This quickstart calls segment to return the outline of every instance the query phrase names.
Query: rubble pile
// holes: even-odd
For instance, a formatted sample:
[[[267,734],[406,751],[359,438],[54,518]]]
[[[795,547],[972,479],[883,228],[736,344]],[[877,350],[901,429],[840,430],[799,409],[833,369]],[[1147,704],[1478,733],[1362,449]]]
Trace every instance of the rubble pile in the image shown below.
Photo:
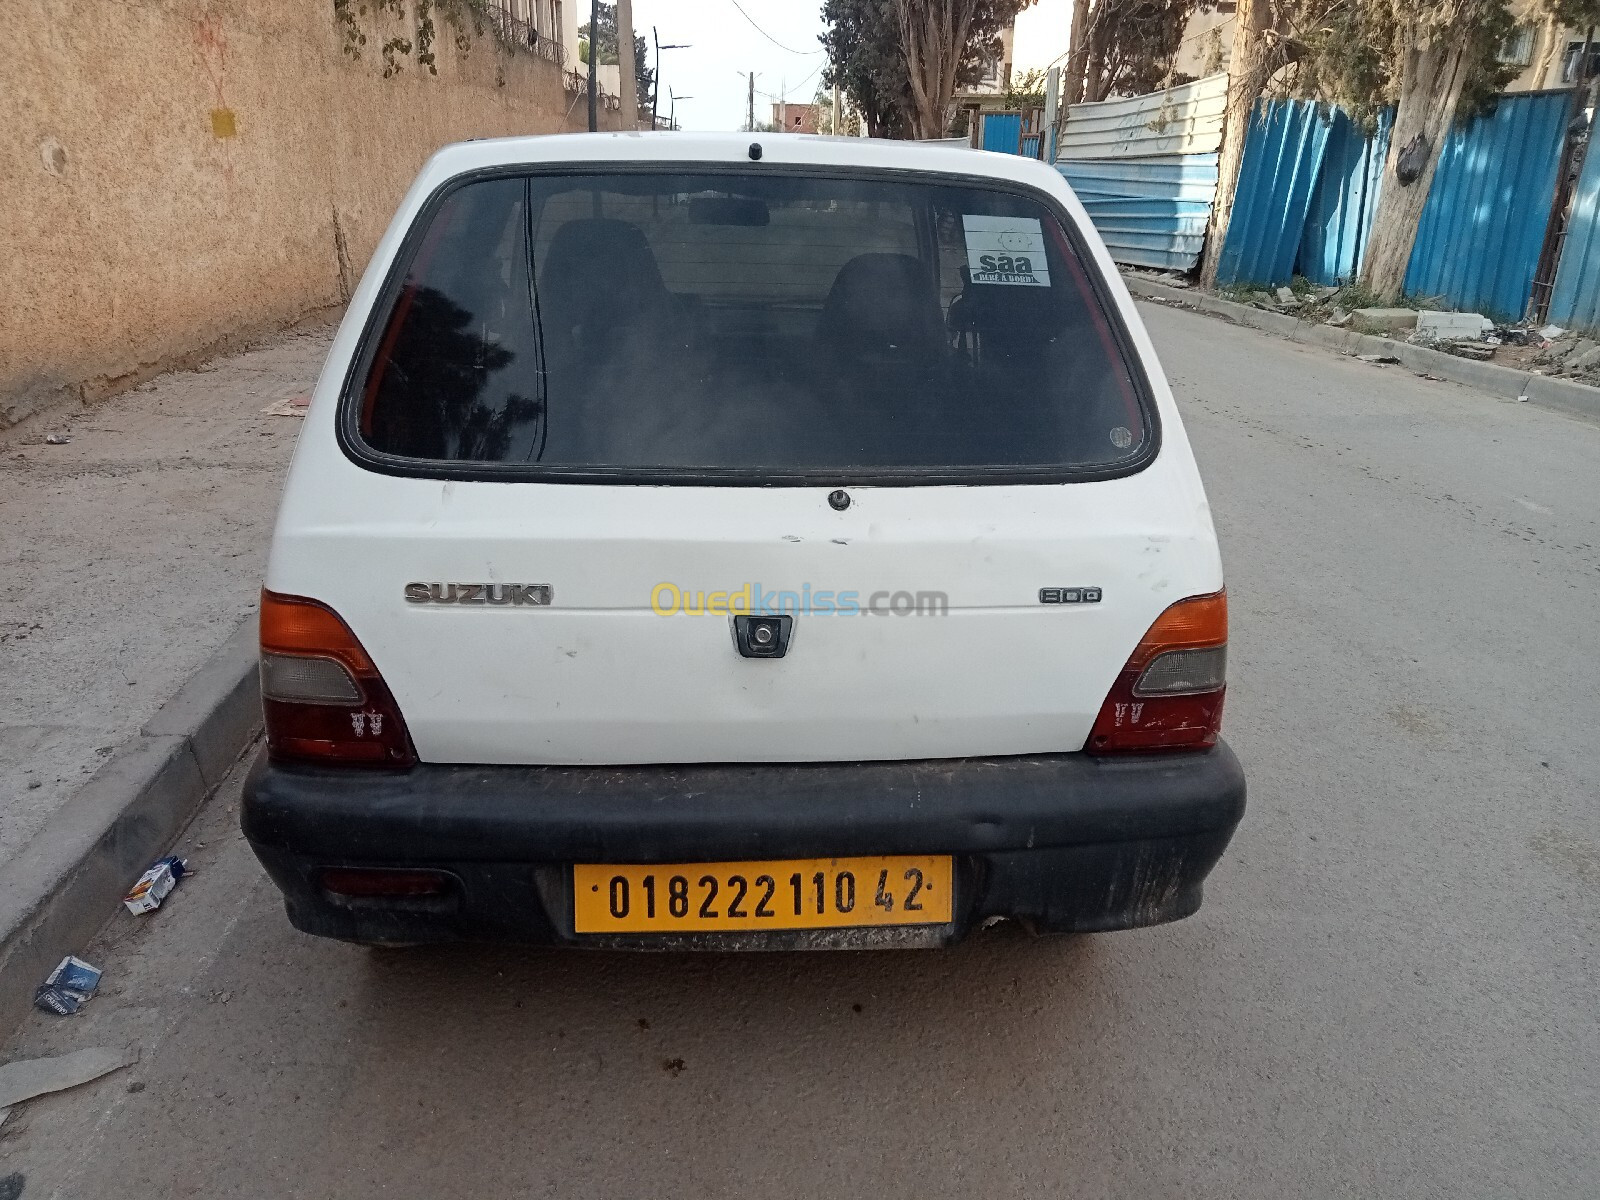
[[[1532,359],[1533,365],[1547,375],[1570,376],[1589,383],[1600,383],[1600,341],[1578,335],[1571,331],[1552,325],[1536,331],[1542,351]]]
[[[1497,323],[1480,313],[1449,311],[1444,297],[1414,297],[1410,304],[1430,304],[1434,307],[1377,306],[1373,294],[1356,284],[1339,287],[1315,285],[1298,275],[1290,286],[1267,287],[1243,285],[1220,288],[1218,294],[1239,304],[1355,332],[1404,341],[1474,361],[1498,363],[1513,369],[1541,375],[1569,377],[1587,384],[1600,386],[1600,332],[1591,339],[1553,324]],[[1194,287],[1193,282],[1174,273],[1139,272],[1157,282],[1174,287]],[[1390,356],[1365,356],[1381,362]]]

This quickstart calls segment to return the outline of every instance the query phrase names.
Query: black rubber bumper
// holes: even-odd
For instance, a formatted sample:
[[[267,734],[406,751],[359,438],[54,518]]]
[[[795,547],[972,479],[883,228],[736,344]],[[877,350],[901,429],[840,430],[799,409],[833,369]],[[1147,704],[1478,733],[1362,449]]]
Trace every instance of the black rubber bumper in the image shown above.
[[[240,820],[246,837],[282,892],[292,923],[306,932],[357,941],[422,942],[477,939],[549,944],[734,947],[948,944],[990,917],[1014,918],[1039,931],[1097,931],[1152,925],[1185,917],[1199,908],[1203,881],[1223,852],[1245,808],[1245,779],[1232,750],[1220,744],[1208,753],[1097,759],[1081,754],[843,764],[548,767],[419,766],[401,773],[272,766],[259,757],[246,783]],[[650,936],[631,941],[573,934],[570,864],[706,862],[888,854],[952,854],[956,863],[955,916],[950,925],[859,933]],[[317,873],[338,866],[435,868],[454,877],[448,896],[411,900],[350,900],[323,891]]]

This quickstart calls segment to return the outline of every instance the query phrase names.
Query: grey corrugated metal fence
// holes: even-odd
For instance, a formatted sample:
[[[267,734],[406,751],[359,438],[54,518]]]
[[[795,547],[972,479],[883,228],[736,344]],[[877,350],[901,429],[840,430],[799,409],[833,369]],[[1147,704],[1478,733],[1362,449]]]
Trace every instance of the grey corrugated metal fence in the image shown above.
[[[1147,267],[1188,270],[1198,261],[1216,187],[1222,116],[1226,98],[1226,75],[1218,75],[1150,95],[1070,106],[1058,141],[1057,166],[1076,191],[1116,262]]]
[[[1189,269],[1200,255],[1217,183],[1217,153],[1070,162],[1060,160],[1056,165],[1074,189],[1116,262],[1159,269]]]

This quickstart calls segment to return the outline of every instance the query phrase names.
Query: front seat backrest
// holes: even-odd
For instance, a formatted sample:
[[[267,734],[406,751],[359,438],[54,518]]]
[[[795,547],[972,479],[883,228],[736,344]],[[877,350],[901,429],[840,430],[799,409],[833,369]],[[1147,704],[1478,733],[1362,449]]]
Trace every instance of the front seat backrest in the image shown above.
[[[825,350],[849,364],[929,367],[946,352],[944,323],[936,289],[926,267],[913,256],[889,253],[868,253],[851,258],[839,271],[822,308],[819,337]]]
[[[557,229],[539,267],[538,286],[541,314],[547,335],[578,343],[604,342],[610,331],[661,315],[668,297],[654,253],[640,228],[628,222],[607,217],[572,220]]]

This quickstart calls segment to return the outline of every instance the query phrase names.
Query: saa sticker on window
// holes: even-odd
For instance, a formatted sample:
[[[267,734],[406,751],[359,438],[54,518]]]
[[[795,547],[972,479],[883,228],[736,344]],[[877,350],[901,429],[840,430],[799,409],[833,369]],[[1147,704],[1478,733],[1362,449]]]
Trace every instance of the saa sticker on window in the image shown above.
[[[1050,281],[1040,221],[1036,218],[990,216],[963,214],[964,231],[971,281],[976,284],[994,284],[1049,287]]]

